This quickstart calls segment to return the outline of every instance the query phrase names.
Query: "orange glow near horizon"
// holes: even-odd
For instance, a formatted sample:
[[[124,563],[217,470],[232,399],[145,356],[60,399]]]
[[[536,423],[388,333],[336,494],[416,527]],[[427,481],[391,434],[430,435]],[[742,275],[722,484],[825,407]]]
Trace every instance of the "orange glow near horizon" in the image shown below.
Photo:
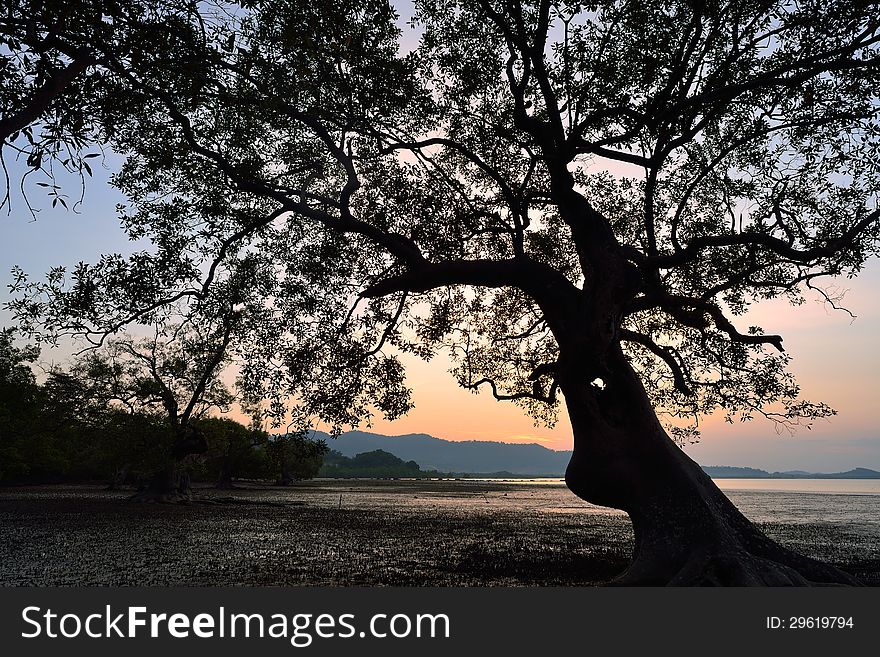
[[[870,445],[861,447],[857,445],[875,437],[875,399],[880,386],[880,354],[875,341],[880,332],[880,314],[877,291],[880,280],[880,262],[871,261],[860,279],[837,283],[848,290],[844,304],[857,315],[857,320],[820,302],[817,295],[809,295],[803,306],[793,307],[784,300],[766,301],[754,307],[746,316],[733,319],[741,331],[756,323],[768,333],[781,333],[805,398],[829,403],[839,415],[815,423],[812,429],[801,428],[793,435],[778,432],[773,424],[763,419],[729,425],[718,415],[702,419],[702,443],[687,447],[688,453],[703,464],[750,465],[758,467],[768,461],[781,468],[818,468],[819,451],[839,454],[842,468],[880,466],[880,450]],[[412,358],[405,359],[415,407],[407,416],[392,422],[376,417],[371,426],[362,425],[360,429],[388,435],[423,433],[450,440],[489,440],[518,443],[532,442],[563,451],[572,448],[572,433],[563,405],[556,427],[535,426],[531,418],[510,402],[497,402],[488,391],[475,394],[459,387],[448,372],[449,361],[439,356],[429,363]]]
[[[570,427],[563,408],[556,427],[535,426],[534,421],[513,403],[496,401],[487,389],[478,394],[460,387],[449,372],[450,363],[448,359],[439,355],[427,363],[411,357],[406,358],[409,385],[413,388],[414,409],[406,416],[392,422],[377,417],[371,428],[360,427],[365,430],[392,435],[412,433],[425,433],[450,440],[491,440],[520,443],[535,442],[552,449],[570,449],[572,440]]]
[[[703,464],[739,465],[769,468],[831,471],[861,466],[880,470],[880,434],[877,430],[876,399],[880,390],[880,294],[880,260],[872,259],[857,279],[837,281],[839,288],[849,289],[845,304],[859,317],[854,321],[844,313],[827,310],[813,294],[802,307],[792,307],[782,300],[759,304],[747,317],[732,318],[741,331],[756,323],[769,332],[783,335],[787,351],[793,356],[792,367],[807,399],[827,402],[840,413],[836,417],[817,422],[812,431],[801,430],[794,436],[778,435],[770,423],[759,419],[746,424],[726,425],[720,417],[709,417],[702,423],[703,442],[687,448],[690,455]],[[415,408],[406,416],[392,423],[376,417],[372,426],[360,428],[390,435],[424,433],[451,440],[493,440],[511,442],[534,442],[553,449],[571,449],[571,430],[563,408],[556,428],[537,427],[515,404],[495,401],[487,391],[477,395],[458,387],[448,370],[448,362],[439,357],[428,363],[413,359],[406,360]],[[56,265],[97,258],[99,253],[125,252],[133,247],[119,230],[113,207],[125,199],[107,185],[109,170],[95,170],[95,180],[81,214],[74,219],[60,208],[46,208],[36,223],[18,218],[8,220],[0,247],[0,262],[6,276],[14,263],[35,275]],[[44,361],[62,360],[71,354],[45,350]],[[0,307],[0,326],[12,324],[11,314]],[[247,422],[240,413],[231,416]]]

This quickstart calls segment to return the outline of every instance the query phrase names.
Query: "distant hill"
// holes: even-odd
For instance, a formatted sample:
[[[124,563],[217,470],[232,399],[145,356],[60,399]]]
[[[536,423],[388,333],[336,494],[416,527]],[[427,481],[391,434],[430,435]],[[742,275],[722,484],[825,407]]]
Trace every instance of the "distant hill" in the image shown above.
[[[318,473],[318,477],[337,478],[422,478],[447,476],[443,473],[422,470],[415,461],[405,461],[392,454],[382,450],[361,453],[353,458],[347,457],[335,450],[330,450],[324,457],[323,465]]]
[[[705,472],[714,478],[770,478],[771,474],[764,470],[747,467],[721,466],[702,466]]]
[[[360,453],[383,450],[392,454],[405,461],[413,460],[424,470],[436,470],[444,472],[498,475],[502,470],[509,475],[562,477],[572,452],[552,450],[536,444],[518,444],[487,441],[450,441],[423,434],[412,434],[400,436],[388,436],[358,431],[344,433],[336,439],[332,439],[324,432],[314,431],[312,437],[326,440],[331,448],[348,457],[353,457]]]
[[[383,450],[405,461],[415,461],[422,470],[436,470],[441,472],[490,476],[529,476],[562,477],[571,456],[571,451],[553,450],[534,443],[523,444],[488,441],[451,441],[424,434],[414,434],[391,436],[359,431],[346,432],[334,440],[325,432],[312,431],[312,437],[326,440],[331,448],[350,458],[362,453]],[[704,466],[704,470],[713,478],[758,478],[789,479],[808,478],[831,479],[879,479],[880,472],[862,467],[839,473],[812,473],[801,471],[774,472],[753,468],[725,466]]]
[[[845,472],[831,473],[815,473],[800,471],[769,472],[764,470],[746,467],[718,466],[703,466],[704,471],[714,478],[749,478],[772,479],[880,479],[880,472],[865,468],[856,468]]]

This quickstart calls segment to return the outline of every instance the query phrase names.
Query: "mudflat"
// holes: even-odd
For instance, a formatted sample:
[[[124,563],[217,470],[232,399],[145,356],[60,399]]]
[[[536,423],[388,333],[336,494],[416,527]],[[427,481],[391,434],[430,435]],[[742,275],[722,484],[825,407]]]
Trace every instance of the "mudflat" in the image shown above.
[[[250,483],[230,492],[198,487],[199,503],[188,505],[137,504],[126,501],[133,491],[107,491],[98,486],[0,487],[0,586],[145,585],[233,586],[240,585],[377,586],[471,586],[602,585],[626,568],[633,540],[630,522],[625,514],[585,504],[560,484],[485,481],[317,480],[282,488]],[[880,525],[849,524],[845,522],[769,522],[759,524],[768,535],[800,552],[836,564],[870,585],[880,585]]]

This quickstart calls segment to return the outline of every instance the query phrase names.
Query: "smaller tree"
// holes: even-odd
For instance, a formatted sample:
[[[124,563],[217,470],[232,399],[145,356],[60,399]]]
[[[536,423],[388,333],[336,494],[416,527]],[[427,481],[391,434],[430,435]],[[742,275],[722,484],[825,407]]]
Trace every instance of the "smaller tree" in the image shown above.
[[[29,469],[26,453],[28,439],[33,435],[35,429],[34,424],[37,418],[40,391],[30,365],[35,362],[40,353],[37,347],[16,347],[15,342],[15,335],[12,329],[1,329],[0,334],[0,481],[26,475]]]
[[[119,382],[120,368],[107,359],[93,357],[77,359],[67,370],[56,366],[49,369],[43,382],[39,384],[32,368],[41,352],[36,346],[16,347],[12,330],[0,330],[0,480],[39,482],[75,479],[109,478],[115,484],[121,483],[133,468],[143,470],[156,467],[152,451],[163,437],[161,419],[152,414],[136,412],[129,398],[135,394],[130,392],[124,397],[115,392],[109,381]]]
[[[235,312],[230,312],[213,321],[190,316],[175,324],[156,323],[152,337],[137,338],[129,335],[110,340],[99,348],[85,352],[66,373],[55,373],[56,382],[65,378],[80,382],[83,405],[89,403],[105,408],[126,409],[130,414],[161,415],[165,426],[163,440],[149,447],[156,467],[147,484],[132,498],[139,501],[184,501],[191,498],[188,457],[208,451],[208,442],[198,423],[211,409],[227,410],[234,398],[219,376],[229,361],[228,351],[235,325]]]
[[[233,479],[241,477],[261,478],[266,475],[269,466],[265,448],[269,438],[268,434],[257,426],[245,426],[229,418],[207,417],[199,420],[196,425],[198,429],[207,440],[208,448],[200,468],[199,474],[207,478],[213,478],[216,482],[216,487],[220,489],[234,489]]]
[[[289,485],[296,481],[315,478],[323,463],[324,457],[328,450],[326,442],[318,440],[309,439],[304,431],[270,437],[266,450],[270,466],[272,472],[278,474],[277,484],[285,486]]]

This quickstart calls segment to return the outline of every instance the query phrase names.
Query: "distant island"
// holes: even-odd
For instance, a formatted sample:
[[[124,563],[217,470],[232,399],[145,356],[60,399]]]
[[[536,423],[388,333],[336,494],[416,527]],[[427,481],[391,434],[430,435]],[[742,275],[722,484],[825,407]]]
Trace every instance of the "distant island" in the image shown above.
[[[450,476],[508,478],[563,477],[572,451],[550,449],[534,443],[508,443],[492,441],[451,441],[424,434],[413,434],[390,436],[360,431],[345,432],[335,439],[325,432],[311,431],[311,438],[325,440],[338,455],[329,456],[319,476],[342,476],[365,477],[375,476],[418,477]],[[801,471],[769,472],[758,468],[723,466],[702,466],[712,478],[771,479],[880,479],[880,472],[864,467],[836,473],[816,473]],[[356,460],[358,456],[377,451],[381,450],[384,455],[373,455],[357,462],[344,462],[340,457]],[[372,468],[379,468],[384,474],[363,474]],[[351,469],[359,472],[346,475],[341,473]],[[391,462],[386,456],[394,456],[399,463]]]
[[[845,472],[831,473],[819,473],[799,471],[770,472],[760,469],[745,467],[721,466],[703,466],[703,470],[713,478],[773,479],[880,479],[880,472],[865,468],[855,468]]]
[[[413,434],[398,436],[389,436],[359,431],[346,432],[334,439],[324,432],[312,431],[309,437],[325,440],[330,448],[349,458],[353,458],[360,454],[381,450],[394,455],[404,461],[414,461],[423,470],[454,474],[459,476],[562,477],[572,452],[552,450],[534,443],[518,444],[489,441],[451,441],[424,434]]]
[[[362,453],[350,458],[335,450],[330,450],[324,457],[324,462],[318,473],[318,477],[333,478],[427,478],[446,476],[448,473],[442,473],[432,470],[425,471],[414,461],[404,461],[393,454],[380,449]]]

